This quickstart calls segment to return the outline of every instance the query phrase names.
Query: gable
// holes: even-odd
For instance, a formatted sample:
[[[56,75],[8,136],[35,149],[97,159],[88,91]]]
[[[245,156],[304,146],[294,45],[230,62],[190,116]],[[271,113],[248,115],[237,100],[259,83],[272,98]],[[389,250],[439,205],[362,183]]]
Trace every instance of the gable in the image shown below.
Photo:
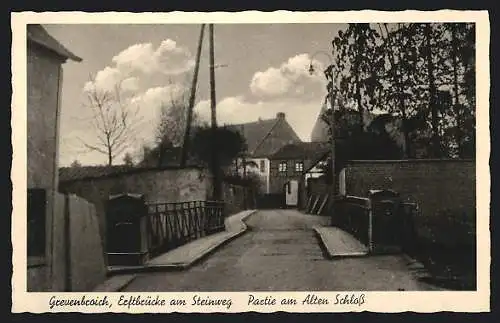
[[[37,45],[47,50],[64,59],[70,59],[79,62],[83,60],[71,52],[60,43],[47,32],[41,25],[37,24],[28,24],[27,27],[27,37],[28,43],[32,43]]]
[[[268,134],[266,136],[253,153],[253,157],[259,157],[270,156],[280,149],[284,146],[290,144],[303,142],[298,136],[293,129],[286,120],[283,119],[278,121]]]
[[[273,128],[277,121],[276,119],[271,119],[267,120],[261,120],[254,122],[247,123],[234,125],[228,125],[227,127],[236,131],[240,132],[244,137],[246,141],[247,146],[247,150],[251,155],[256,149],[265,137],[271,130]]]

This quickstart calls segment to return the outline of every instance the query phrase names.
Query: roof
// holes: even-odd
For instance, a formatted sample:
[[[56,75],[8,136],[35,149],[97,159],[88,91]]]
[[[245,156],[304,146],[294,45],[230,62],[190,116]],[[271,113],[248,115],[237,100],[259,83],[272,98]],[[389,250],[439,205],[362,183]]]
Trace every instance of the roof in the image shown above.
[[[78,62],[82,61],[82,59],[74,54],[66,48],[54,38],[39,24],[28,24],[27,27],[27,40],[33,42],[43,47],[64,58],[68,58]]]
[[[139,173],[142,172],[153,171],[170,170],[183,169],[178,166],[147,167],[119,165],[114,166],[89,166],[67,167],[63,167],[59,168],[59,182],[67,182],[88,179],[94,179],[115,176],[123,174]],[[184,168],[200,168],[195,165],[189,165]]]
[[[271,131],[276,124],[279,120],[276,118],[273,119],[261,120],[254,122],[232,125],[228,125],[227,127],[243,133],[242,133],[246,140],[247,149],[250,154],[253,154],[259,146],[260,144]]]
[[[131,166],[80,166],[76,167],[63,167],[59,168],[59,181],[69,181],[81,179],[86,178],[92,178],[101,177],[105,176],[118,174],[128,172],[134,168]]]
[[[323,142],[300,142],[286,145],[280,149],[274,154],[271,157],[271,159],[309,159],[314,160],[319,157],[324,155],[330,148],[330,144]]]

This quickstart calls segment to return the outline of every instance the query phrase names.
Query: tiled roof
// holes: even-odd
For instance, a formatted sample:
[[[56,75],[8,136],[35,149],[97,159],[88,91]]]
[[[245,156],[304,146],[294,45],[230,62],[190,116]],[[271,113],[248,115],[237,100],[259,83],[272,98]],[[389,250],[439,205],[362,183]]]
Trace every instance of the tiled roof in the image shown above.
[[[287,145],[278,150],[275,154],[272,155],[271,159],[309,159],[313,160],[325,154],[329,150],[330,146],[328,143],[322,142],[301,142]]]
[[[27,37],[28,41],[31,41],[50,50],[51,51],[62,57],[71,59],[78,62],[82,61],[82,59],[71,52],[67,49],[48,33],[41,25],[37,24],[28,24],[27,27]]]
[[[278,121],[278,119],[274,118],[276,119],[261,120],[254,122],[232,125],[228,125],[227,127],[241,132],[242,131],[247,143],[249,153],[252,155],[259,146],[262,141],[269,133]]]

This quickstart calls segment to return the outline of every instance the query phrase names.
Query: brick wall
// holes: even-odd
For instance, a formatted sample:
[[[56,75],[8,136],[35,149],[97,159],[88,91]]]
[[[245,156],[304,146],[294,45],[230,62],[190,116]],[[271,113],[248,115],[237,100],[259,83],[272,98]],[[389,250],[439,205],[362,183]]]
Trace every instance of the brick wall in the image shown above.
[[[431,217],[446,213],[464,217],[470,221],[475,222],[476,189],[475,172],[475,162],[468,160],[414,160],[412,161],[351,161],[346,168],[346,191],[348,195],[367,196],[368,189],[392,189],[400,193],[404,199],[418,202],[422,217]]]
[[[39,188],[54,189],[56,181],[57,137],[57,121],[59,93],[59,80],[61,76],[61,62],[45,50],[32,46],[28,46],[27,57],[27,174],[28,188]]]

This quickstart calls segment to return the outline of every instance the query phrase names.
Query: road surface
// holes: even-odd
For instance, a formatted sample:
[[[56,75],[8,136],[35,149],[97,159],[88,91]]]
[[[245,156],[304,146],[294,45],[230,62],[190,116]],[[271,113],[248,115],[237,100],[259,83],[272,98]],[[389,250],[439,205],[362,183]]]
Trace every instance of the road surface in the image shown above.
[[[325,258],[319,243],[311,227],[327,220],[323,217],[302,214],[293,210],[268,210],[255,213],[246,221],[251,230],[234,240],[211,255],[204,261],[186,271],[178,272],[144,273],[137,277],[124,291],[131,292],[212,291],[381,291],[414,290],[433,290],[430,286],[420,283],[414,278],[403,257],[395,255],[376,256],[330,260]]]

